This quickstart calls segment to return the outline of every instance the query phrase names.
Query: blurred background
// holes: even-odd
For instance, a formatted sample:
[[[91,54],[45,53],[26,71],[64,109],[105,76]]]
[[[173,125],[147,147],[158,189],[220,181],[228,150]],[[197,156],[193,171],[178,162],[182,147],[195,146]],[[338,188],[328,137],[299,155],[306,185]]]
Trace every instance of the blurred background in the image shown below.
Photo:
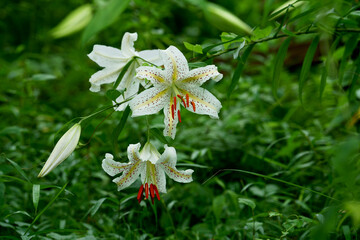
[[[270,0],[255,1],[245,0],[214,1],[188,0],[155,1],[139,0],[71,0],[56,1],[42,0],[31,1],[13,0],[0,3],[0,232],[1,239],[134,239],[356,239],[360,222],[359,157],[360,138],[358,134],[359,102],[359,31],[360,9],[358,1],[290,1],[291,7],[279,12],[284,1]],[[57,141],[66,129],[61,128],[72,119],[91,114],[101,107],[111,105],[111,100],[106,95],[107,86],[97,93],[90,92],[89,76],[102,69],[87,57],[95,43],[120,48],[124,32],[138,32],[135,48],[139,51],[147,49],[165,49],[171,45],[178,47],[195,67],[197,62],[217,65],[224,78],[218,83],[210,81],[203,86],[213,93],[222,103],[219,120],[182,111],[182,123],[178,125],[176,139],[168,143],[176,148],[178,156],[178,169],[194,168],[193,183],[183,184],[167,179],[167,193],[153,207],[149,200],[138,204],[136,196],[140,181],[120,192],[100,166],[105,153],[113,153],[118,161],[128,162],[126,151],[128,144],[145,143],[147,127],[145,117],[129,118],[115,145],[112,139],[112,133],[121,120],[122,112],[115,112],[94,131],[109,112],[94,119],[83,128],[80,141],[82,145],[70,157],[43,179],[36,177]],[[241,57],[245,49],[239,47],[244,40],[248,43],[256,43],[248,57],[240,78],[235,78],[234,74],[244,62],[233,54],[238,50]],[[276,63],[279,50],[287,37],[292,37],[281,68]],[[299,99],[299,83],[305,62],[311,67],[302,90],[302,103]],[[149,116],[151,127],[163,130],[163,114]],[[185,46],[183,42],[202,45],[203,54]],[[150,139],[162,152],[164,143],[154,136]],[[314,51],[314,57],[307,61],[305,56],[312,47]],[[274,72],[279,72],[278,87],[274,88]],[[311,47],[313,39],[319,35],[319,45]],[[205,47],[218,44],[205,53]],[[220,43],[230,41],[228,47]]]

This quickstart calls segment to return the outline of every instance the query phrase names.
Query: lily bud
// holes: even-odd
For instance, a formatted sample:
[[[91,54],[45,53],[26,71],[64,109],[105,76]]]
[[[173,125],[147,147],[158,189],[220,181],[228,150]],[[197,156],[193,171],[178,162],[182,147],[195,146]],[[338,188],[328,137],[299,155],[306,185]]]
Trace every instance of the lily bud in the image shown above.
[[[78,144],[81,132],[81,128],[80,124],[77,123],[66,132],[59,140],[56,144],[54,148],[46,162],[39,174],[38,177],[44,177],[62,162],[73,152],[77,145]]]

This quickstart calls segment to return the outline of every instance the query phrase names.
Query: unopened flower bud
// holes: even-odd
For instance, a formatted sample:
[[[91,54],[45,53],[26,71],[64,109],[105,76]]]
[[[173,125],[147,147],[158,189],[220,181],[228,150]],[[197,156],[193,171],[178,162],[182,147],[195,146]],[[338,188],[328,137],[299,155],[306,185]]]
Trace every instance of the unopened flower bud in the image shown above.
[[[77,123],[66,132],[59,140],[56,144],[54,148],[46,162],[39,174],[38,177],[43,177],[53,170],[56,167],[62,162],[73,152],[77,145],[78,144],[81,132],[81,128],[80,124]]]

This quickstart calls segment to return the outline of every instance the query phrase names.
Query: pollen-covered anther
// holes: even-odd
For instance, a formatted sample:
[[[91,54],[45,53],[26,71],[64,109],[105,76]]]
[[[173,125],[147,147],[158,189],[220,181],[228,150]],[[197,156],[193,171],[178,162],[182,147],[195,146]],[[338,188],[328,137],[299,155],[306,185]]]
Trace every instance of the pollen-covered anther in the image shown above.
[[[172,119],[176,118],[175,117],[175,109],[173,103],[171,106],[172,115]]]
[[[191,104],[193,108],[194,113],[196,110],[195,102],[193,101],[191,101]]]
[[[145,186],[145,200],[148,199],[148,191],[149,193],[148,189],[149,191],[148,187],[148,183],[146,183]]]
[[[186,99],[187,107],[189,107],[189,96],[190,95],[186,94]]]
[[[150,184],[150,191],[152,204],[154,204],[154,185],[152,184]]]
[[[154,190],[158,200],[160,201],[160,196],[157,188],[155,184],[154,186]]]
[[[173,100],[174,98],[174,107],[175,111],[177,107],[177,103],[176,99],[177,101],[176,96],[174,96]]]
[[[181,119],[180,110],[178,110],[177,114],[178,112],[178,119],[181,124]]]
[[[143,191],[144,187],[145,186],[141,185],[137,196],[137,199],[139,203],[139,205],[142,199]]]

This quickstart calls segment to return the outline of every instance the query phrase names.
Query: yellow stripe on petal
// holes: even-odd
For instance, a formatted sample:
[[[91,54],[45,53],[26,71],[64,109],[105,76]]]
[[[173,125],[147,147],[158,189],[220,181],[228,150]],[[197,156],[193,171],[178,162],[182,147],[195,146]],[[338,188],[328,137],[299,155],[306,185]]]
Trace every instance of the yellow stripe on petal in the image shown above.
[[[168,92],[168,89],[167,88],[161,91],[153,97],[152,97],[144,102],[141,103],[135,106],[134,105],[134,110],[135,110],[150,104],[153,103],[154,103],[160,99],[162,97]]]
[[[153,79],[161,83],[164,83],[165,82],[164,78],[154,73],[144,69],[143,69],[139,71],[137,71],[137,77],[141,79],[147,78],[145,79],[151,80]]]
[[[187,93],[192,100],[202,104],[209,108],[214,109],[212,110],[218,111],[217,107],[216,107],[208,102],[200,98],[188,91],[186,91],[182,89],[179,91],[185,96]]]
[[[184,83],[188,83],[199,80],[200,79],[206,77],[210,75],[213,75],[214,73],[218,73],[218,71],[214,70],[212,71],[211,71],[204,73],[191,77],[188,78],[183,80],[182,82]]]

